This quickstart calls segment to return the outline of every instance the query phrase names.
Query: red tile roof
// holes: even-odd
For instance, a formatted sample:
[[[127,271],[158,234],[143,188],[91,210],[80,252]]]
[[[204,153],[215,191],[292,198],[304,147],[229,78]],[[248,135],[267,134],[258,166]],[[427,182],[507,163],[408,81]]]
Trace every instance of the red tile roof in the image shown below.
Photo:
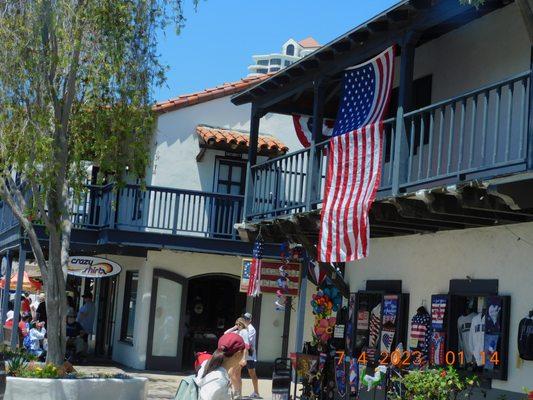
[[[157,103],[153,106],[154,111],[163,113],[205,102],[230,95],[240,92],[269,78],[272,74],[265,74],[257,76],[247,77],[235,82],[225,83],[219,86],[194,93],[180,96],[176,98]]]
[[[320,47],[320,45],[315,39],[311,37],[308,37],[304,39],[299,41],[298,44],[300,44],[302,47],[307,48]]]
[[[204,147],[213,148],[237,152],[248,151],[250,137],[248,133],[225,129],[198,125],[196,131],[200,139],[200,144]],[[284,154],[290,149],[279,140],[271,136],[265,135],[259,135],[258,142],[258,154],[273,157]]]

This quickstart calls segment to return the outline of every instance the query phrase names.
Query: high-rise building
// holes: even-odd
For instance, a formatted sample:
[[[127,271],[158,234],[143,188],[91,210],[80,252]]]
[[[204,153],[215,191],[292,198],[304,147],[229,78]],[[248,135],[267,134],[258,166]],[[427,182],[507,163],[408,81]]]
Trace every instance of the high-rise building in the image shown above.
[[[302,40],[298,41],[291,38],[284,43],[280,53],[275,53],[260,55],[253,55],[252,57],[255,63],[249,66],[248,65],[249,75],[250,76],[275,72],[290,65],[296,61],[306,56],[320,47],[319,43],[313,37],[308,37]]]

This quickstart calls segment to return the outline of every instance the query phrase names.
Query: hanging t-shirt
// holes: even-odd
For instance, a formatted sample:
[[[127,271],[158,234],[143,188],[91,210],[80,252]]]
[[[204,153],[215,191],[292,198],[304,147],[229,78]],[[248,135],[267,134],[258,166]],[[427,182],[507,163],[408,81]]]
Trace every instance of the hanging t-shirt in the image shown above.
[[[473,312],[467,315],[459,317],[457,323],[458,327],[459,351],[462,351],[464,354],[464,359],[466,363],[474,362],[474,357],[470,342],[470,338],[472,319],[477,314]]]
[[[483,366],[483,361],[482,352],[484,352],[485,321],[485,316],[481,314],[477,314],[473,316],[471,326],[471,331],[469,337],[470,348],[477,365],[479,366]]]
[[[436,331],[440,331],[444,329],[444,321],[446,312],[447,302],[447,295],[433,295],[432,298],[431,315],[432,313],[432,328]]]
[[[484,368],[490,370],[494,369],[494,363],[493,354],[498,351],[499,334],[485,334],[484,341],[485,363]]]
[[[501,331],[501,320],[502,298],[494,296],[487,299],[487,310],[485,322],[485,332],[488,334],[499,334]]]
[[[413,316],[411,323],[411,332],[409,346],[412,351],[418,351],[422,353],[422,357],[421,362],[422,365],[426,364],[428,359],[431,339],[431,318],[429,314],[425,313],[418,313]]]
[[[524,318],[519,322],[518,337],[518,349],[520,357],[524,360],[528,360],[533,361],[533,318]]]

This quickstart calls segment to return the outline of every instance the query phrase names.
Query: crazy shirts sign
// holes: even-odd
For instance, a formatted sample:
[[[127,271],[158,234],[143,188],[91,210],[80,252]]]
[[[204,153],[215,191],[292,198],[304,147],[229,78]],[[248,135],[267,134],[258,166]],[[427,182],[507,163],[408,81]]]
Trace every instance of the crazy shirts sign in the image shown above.
[[[121,269],[120,265],[110,260],[102,258],[86,256],[71,256],[68,263],[67,272],[70,275],[89,278],[106,278],[120,273]]]

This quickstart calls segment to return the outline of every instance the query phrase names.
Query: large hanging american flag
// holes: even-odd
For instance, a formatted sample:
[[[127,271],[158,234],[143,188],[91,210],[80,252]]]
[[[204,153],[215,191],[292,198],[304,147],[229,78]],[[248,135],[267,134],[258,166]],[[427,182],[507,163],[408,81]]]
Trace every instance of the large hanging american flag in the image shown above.
[[[393,81],[394,47],[391,47],[378,56],[345,72],[343,83],[343,91],[332,138],[329,145],[329,153],[323,204],[321,214],[321,227],[318,245],[319,260],[323,262],[345,262],[363,258],[368,255],[369,230],[368,211],[373,201],[380,182],[383,133],[382,120],[387,110]]]
[[[259,296],[260,292],[261,274],[261,264],[263,256],[263,243],[262,239],[258,238],[255,242],[253,248],[252,260],[250,269],[250,273],[248,289],[247,294],[249,296],[255,297]]]

